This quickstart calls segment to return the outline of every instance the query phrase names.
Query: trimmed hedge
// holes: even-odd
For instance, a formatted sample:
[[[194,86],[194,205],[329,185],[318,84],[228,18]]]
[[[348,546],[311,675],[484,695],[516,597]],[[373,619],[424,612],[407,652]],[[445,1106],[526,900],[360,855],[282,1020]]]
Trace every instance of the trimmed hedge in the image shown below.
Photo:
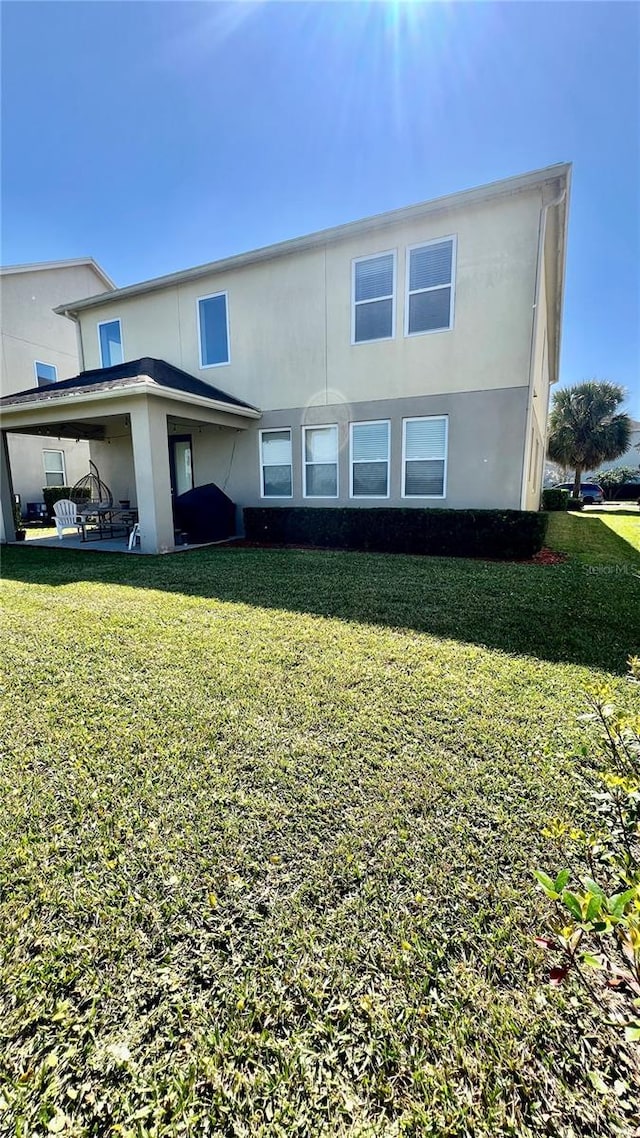
[[[555,487],[543,489],[542,496],[542,509],[546,511],[556,512],[557,511],[566,511],[568,507],[569,491]]]
[[[49,521],[54,518],[53,508],[55,503],[62,499],[69,499],[73,491],[75,501],[85,500],[89,500],[90,496],[90,488],[77,488],[61,486],[45,487],[42,492],[47,509]]]
[[[518,559],[527,559],[540,550],[543,544],[548,520],[545,513],[511,510],[471,510],[396,508],[253,507],[244,509],[245,534],[248,540],[277,544],[306,545],[328,548],[391,553]]]

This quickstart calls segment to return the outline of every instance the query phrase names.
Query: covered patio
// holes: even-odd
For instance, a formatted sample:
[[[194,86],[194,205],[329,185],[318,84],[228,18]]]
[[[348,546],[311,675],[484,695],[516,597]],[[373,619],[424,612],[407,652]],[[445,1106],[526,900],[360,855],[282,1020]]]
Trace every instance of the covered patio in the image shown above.
[[[55,438],[86,439],[90,444],[91,456],[116,500],[126,500],[137,514],[139,529],[139,552],[151,554],[172,552],[185,547],[182,541],[177,543],[174,525],[173,496],[181,474],[176,468],[176,454],[191,462],[183,441],[203,432],[210,436],[210,451],[232,449],[235,433],[247,430],[261,415],[261,411],[159,359],[143,358],[110,368],[84,372],[71,379],[9,395],[0,400],[2,419],[0,455],[0,485],[4,541],[15,541],[13,506],[14,499],[7,443],[8,432]],[[128,542],[110,536],[100,541],[82,542],[80,535],[71,533],[60,542],[51,536],[33,537],[29,544],[57,543],[68,548],[127,550]],[[203,462],[193,486],[216,480],[209,474],[216,469],[214,461],[210,466]]]

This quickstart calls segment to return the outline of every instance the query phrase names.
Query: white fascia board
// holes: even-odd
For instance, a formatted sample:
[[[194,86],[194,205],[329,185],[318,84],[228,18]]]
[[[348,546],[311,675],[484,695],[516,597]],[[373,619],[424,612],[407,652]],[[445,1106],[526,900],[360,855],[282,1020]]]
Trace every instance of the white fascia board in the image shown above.
[[[113,401],[131,396],[143,395],[160,397],[193,406],[253,419],[260,419],[263,413],[258,410],[229,404],[225,402],[204,397],[192,395],[159,385],[153,382],[143,380],[137,384],[88,393],[84,392],[67,395],[60,394],[52,398],[3,405],[0,409],[2,417],[13,414],[27,414],[32,411],[37,412],[59,407],[63,412],[66,408],[106,401]]]
[[[404,207],[351,222],[191,268],[62,305],[53,310],[57,313],[72,318],[75,313],[131,297],[145,294],[245,266],[320,247],[358,234],[403,222],[420,219],[430,214],[462,208],[480,202],[506,196],[569,176],[572,164],[560,163],[546,168]]]
[[[87,266],[93,269],[110,291],[118,291],[115,283],[92,257],[83,257],[57,261],[41,262],[8,266],[0,266],[0,276],[7,275],[22,274]]]

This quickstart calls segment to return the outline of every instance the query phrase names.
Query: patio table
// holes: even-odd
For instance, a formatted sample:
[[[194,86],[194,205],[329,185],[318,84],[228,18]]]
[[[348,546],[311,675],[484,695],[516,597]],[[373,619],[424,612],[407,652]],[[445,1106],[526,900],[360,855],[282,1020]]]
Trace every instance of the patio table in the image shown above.
[[[93,504],[78,510],[78,515],[82,541],[99,540],[116,537],[121,535],[127,538],[138,519],[138,511],[134,509],[123,509],[112,505],[100,504]]]

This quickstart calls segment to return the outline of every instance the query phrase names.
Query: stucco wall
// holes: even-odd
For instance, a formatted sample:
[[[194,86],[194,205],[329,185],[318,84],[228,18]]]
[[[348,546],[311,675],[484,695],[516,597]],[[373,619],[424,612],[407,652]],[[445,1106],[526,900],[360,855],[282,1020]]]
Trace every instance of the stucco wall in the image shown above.
[[[525,477],[525,509],[539,509],[544,470],[548,412],[550,392],[548,322],[548,297],[547,293],[545,263],[546,256],[543,254],[538,283],[538,294],[533,325],[534,336],[531,374],[532,380],[529,427],[525,443],[525,461],[524,465]]]
[[[531,320],[541,191],[535,188],[504,198],[426,216],[420,221],[387,226],[319,248],[236,269],[80,313],[86,367],[100,367],[97,322],[120,317],[126,360],[148,355],[162,358],[266,411],[280,408],[409,397],[420,395],[511,388],[528,384]],[[458,236],[454,329],[410,338],[404,337],[406,246],[452,234]],[[394,340],[351,345],[351,258],[397,249],[396,328]],[[223,290],[228,291],[231,363],[214,368],[200,369],[197,334],[197,297]]]
[[[459,393],[449,395],[413,397],[409,399],[353,403],[266,413],[261,421],[246,432],[204,427],[192,433],[195,485],[215,482],[239,505],[305,505],[371,507],[396,504],[418,508],[434,507],[520,508],[520,451],[526,413],[526,390],[520,387],[487,392]],[[403,416],[448,415],[447,491],[445,499],[401,498]],[[391,425],[390,495],[388,499],[354,499],[349,497],[349,422],[389,418]],[[305,499],[302,495],[302,424],[335,423],[339,426],[339,497],[335,499]],[[291,427],[292,431],[293,495],[291,499],[260,499],[259,428]]]
[[[98,469],[101,480],[110,488],[115,504],[122,500],[129,500],[133,508],[137,505],[135,474],[130,430],[125,428],[119,418],[110,421],[108,426],[109,436],[105,442],[91,442],[90,447],[91,457]]]
[[[26,513],[26,503],[31,502],[43,502],[43,488],[46,484],[44,468],[44,450],[63,451],[67,485],[72,485],[88,472],[89,451],[86,442],[17,434],[10,434],[9,439],[9,452],[14,493],[20,493],[23,513]]]
[[[53,307],[84,294],[88,296],[104,291],[105,283],[89,265],[0,275],[2,361],[0,391],[4,395],[36,386],[35,361],[55,365],[59,381],[74,376],[79,370],[77,326],[52,311]],[[9,438],[9,453],[14,491],[20,494],[23,503],[42,500],[42,489],[44,485],[43,451],[47,449],[62,450],[65,457],[67,483],[72,484],[85,474],[88,468],[89,450],[86,443],[12,434]]]

